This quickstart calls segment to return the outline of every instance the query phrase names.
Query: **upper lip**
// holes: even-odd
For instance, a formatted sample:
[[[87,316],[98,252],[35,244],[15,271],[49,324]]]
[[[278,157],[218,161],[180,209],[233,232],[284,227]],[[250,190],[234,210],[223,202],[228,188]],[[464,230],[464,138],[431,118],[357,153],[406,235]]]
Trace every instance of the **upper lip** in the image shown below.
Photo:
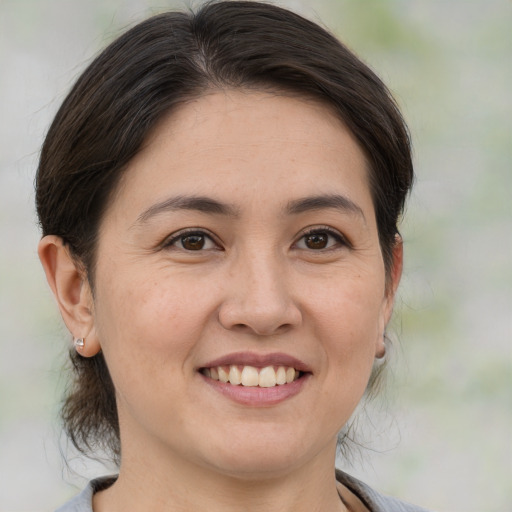
[[[236,352],[219,357],[200,366],[200,368],[206,368],[235,365],[260,367],[261,368],[268,366],[280,366],[291,367],[303,372],[311,372],[311,369],[302,361],[288,354],[282,353],[272,353],[262,354],[251,352]]]

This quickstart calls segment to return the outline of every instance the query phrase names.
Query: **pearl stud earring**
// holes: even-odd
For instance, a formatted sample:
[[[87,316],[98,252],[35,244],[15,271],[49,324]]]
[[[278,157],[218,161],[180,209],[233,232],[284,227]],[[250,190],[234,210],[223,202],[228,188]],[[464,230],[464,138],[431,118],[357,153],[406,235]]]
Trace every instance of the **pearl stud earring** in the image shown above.
[[[85,338],[77,338],[76,340],[75,338],[74,344],[76,349],[83,349],[85,345]]]

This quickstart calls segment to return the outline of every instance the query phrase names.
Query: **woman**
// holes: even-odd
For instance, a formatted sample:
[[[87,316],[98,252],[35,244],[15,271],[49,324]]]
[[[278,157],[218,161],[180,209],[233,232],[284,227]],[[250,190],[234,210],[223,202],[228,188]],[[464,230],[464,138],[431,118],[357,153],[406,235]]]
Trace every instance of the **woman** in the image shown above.
[[[195,14],[168,13],[146,20],[113,42],[83,73],[57,114],[43,146],[37,178],[37,207],[43,233],[38,252],[63,318],[75,341],[72,354],[76,380],[63,408],[65,427],[75,445],[84,452],[108,451],[119,466],[119,476],[96,480],[60,511],[175,510],[415,511],[420,509],[379,494],[334,467],[338,436],[365,392],[371,391],[386,352],[385,334],[402,268],[402,243],[396,226],[413,178],[408,132],[392,99],[381,81],[336,39],[315,24],[278,7],[254,2],[219,2],[206,5]]]

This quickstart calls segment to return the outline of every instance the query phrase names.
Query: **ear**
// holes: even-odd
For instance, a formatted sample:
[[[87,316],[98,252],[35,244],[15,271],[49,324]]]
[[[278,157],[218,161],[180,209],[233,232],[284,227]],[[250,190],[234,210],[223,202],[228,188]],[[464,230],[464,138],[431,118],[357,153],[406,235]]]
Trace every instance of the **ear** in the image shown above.
[[[386,328],[392,316],[395,296],[401,279],[403,267],[403,241],[398,232],[395,236],[395,242],[392,251],[392,265],[386,278],[386,283],[385,294],[382,307],[376,351],[376,357],[380,358],[384,356],[386,350],[384,337]]]
[[[95,332],[93,309],[93,300],[91,290],[85,272],[71,255],[69,250],[64,244],[61,238],[53,235],[49,235],[42,238],[38,246],[38,254],[46,275],[47,280],[56,299],[62,317],[68,329],[75,338],[81,338],[86,340],[83,346],[75,346],[80,354],[85,357],[95,356],[101,348]]]

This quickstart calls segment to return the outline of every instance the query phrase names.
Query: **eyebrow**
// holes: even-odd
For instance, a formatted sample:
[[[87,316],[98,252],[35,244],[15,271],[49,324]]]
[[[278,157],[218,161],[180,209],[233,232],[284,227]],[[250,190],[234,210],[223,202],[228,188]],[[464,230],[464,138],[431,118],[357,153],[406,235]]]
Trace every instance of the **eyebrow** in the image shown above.
[[[204,196],[186,196],[181,195],[174,196],[153,205],[138,216],[135,224],[143,224],[155,216],[165,213],[182,210],[193,210],[208,214],[222,215],[226,216],[235,217],[239,216],[239,211],[235,206]],[[330,209],[335,209],[347,213],[356,214],[366,221],[363,211],[360,207],[346,196],[335,194],[320,195],[311,196],[290,201],[285,208],[285,213],[291,215],[295,215],[311,211]]]
[[[209,214],[224,215],[234,217],[238,215],[237,209],[233,206],[205,196],[180,196],[182,195],[169,198],[152,206],[139,215],[135,224],[143,224],[153,217],[164,213],[182,210],[194,210]]]
[[[362,209],[354,202],[346,196],[335,194],[328,194],[326,195],[322,195],[312,196],[291,201],[288,204],[286,210],[288,214],[298,214],[310,211],[329,209],[334,209],[342,211],[344,213],[349,213],[359,215],[366,223],[366,219]]]

